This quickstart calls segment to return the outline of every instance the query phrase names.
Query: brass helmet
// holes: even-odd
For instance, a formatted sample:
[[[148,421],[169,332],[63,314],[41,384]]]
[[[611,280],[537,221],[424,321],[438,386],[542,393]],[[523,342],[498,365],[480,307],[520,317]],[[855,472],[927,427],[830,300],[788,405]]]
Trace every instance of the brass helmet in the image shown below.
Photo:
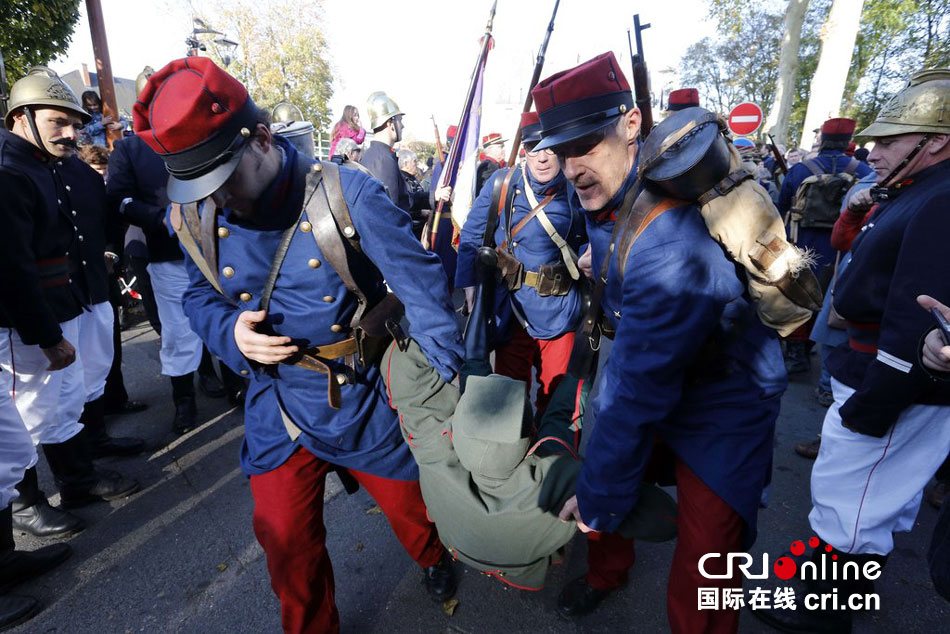
[[[155,71],[151,66],[145,66],[142,72],[137,76],[135,84],[136,90],[136,96],[140,95],[144,89],[147,82],[149,78]]]
[[[298,107],[288,102],[280,102],[272,109],[272,123],[300,121],[305,121],[304,115]]]
[[[390,119],[396,116],[404,115],[397,104],[382,91],[378,91],[371,94],[367,100],[367,108],[370,118],[370,128],[375,131],[381,127]]]
[[[874,122],[857,136],[885,137],[909,133],[925,133],[950,134],[950,69],[942,68],[921,71],[913,75],[907,85],[886,103]]]
[[[38,106],[53,107],[68,110],[80,116],[83,123],[88,123],[91,119],[91,115],[83,109],[77,97],[65,82],[52,70],[44,66],[35,66],[30,69],[26,75],[14,83],[10,91],[8,111],[4,119],[4,124],[8,129],[12,129],[13,121],[13,113],[19,108],[25,106]]]

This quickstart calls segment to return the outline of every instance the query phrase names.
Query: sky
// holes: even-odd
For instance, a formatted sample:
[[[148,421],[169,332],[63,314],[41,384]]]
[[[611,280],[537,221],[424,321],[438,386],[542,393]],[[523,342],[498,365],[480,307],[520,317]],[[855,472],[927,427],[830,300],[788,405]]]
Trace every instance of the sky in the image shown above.
[[[435,117],[443,136],[447,126],[457,122],[490,9],[492,0],[358,0],[324,0],[325,29],[334,77],[334,95],[330,102],[332,119],[337,119],[347,103],[358,106],[366,124],[365,97],[377,90],[384,90],[405,111],[406,139],[433,140],[431,115]],[[654,93],[675,85],[675,76],[660,71],[678,67],[688,45],[714,32],[716,25],[706,20],[706,0],[668,0],[664,2],[635,2],[612,0],[562,0],[546,56],[542,78],[612,49],[629,78],[630,59],[626,31],[633,26],[633,13],[640,12],[641,22],[653,25],[641,35]],[[485,78],[482,131],[497,130],[508,138],[515,131],[536,58],[555,0],[499,0],[493,30],[496,45],[489,55]],[[134,79],[146,64],[157,68],[186,53],[185,38],[191,30],[192,6],[201,11],[203,0],[101,0],[114,75]],[[51,65],[61,73],[77,69],[85,62],[93,72],[95,67],[84,3],[68,54]]]

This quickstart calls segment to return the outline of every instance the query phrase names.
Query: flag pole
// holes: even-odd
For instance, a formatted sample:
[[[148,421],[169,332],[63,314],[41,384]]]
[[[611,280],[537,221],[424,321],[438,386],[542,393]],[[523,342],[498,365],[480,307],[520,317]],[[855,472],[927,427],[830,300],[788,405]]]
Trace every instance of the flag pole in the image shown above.
[[[497,0],[494,0],[482,40],[482,44],[472,76],[457,129],[460,137],[466,129],[472,103],[480,72],[483,67],[486,56],[491,47],[493,22],[496,12]],[[450,149],[440,180],[440,188],[449,185],[459,166],[462,142],[463,138],[457,138]],[[445,201],[440,200],[432,217],[429,248],[434,250]]]

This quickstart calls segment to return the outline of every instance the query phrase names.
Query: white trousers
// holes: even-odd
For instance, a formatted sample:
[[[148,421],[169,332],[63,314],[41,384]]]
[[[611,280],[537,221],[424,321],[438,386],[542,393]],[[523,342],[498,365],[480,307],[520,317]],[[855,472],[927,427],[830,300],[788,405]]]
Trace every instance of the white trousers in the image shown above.
[[[202,342],[192,330],[182,307],[182,298],[190,282],[183,261],[149,263],[147,267],[152,283],[162,329],[160,357],[163,375],[172,377],[181,376],[196,371],[199,365],[202,353]]]
[[[921,501],[924,487],[946,458],[950,449],[950,406],[913,405],[905,409],[885,436],[878,438],[852,432],[842,426],[839,409],[855,391],[832,377],[833,405],[829,408],[823,422],[820,451],[811,473],[812,510],[809,516],[811,527],[820,538],[845,553],[888,555],[893,549],[893,532],[909,532],[914,525]]]
[[[5,509],[18,494],[14,487],[22,480],[25,470],[34,466],[37,461],[37,453],[29,433],[7,390],[0,388],[0,509]],[[5,389],[7,380],[12,378],[8,372],[0,371],[0,381]]]
[[[73,342],[82,360],[86,403],[103,396],[107,377],[114,357],[113,331],[114,323],[114,316],[110,302],[106,301],[92,306],[89,311],[84,311],[79,318],[79,342]]]
[[[78,342],[80,316],[60,324],[64,338],[77,348],[76,361],[64,369],[52,372],[47,371],[49,362],[38,345],[25,345],[14,329],[0,328],[0,366],[4,371],[0,376],[3,391],[11,397],[35,444],[54,444],[63,442],[75,436],[83,428],[79,421],[86,399],[83,365]]]

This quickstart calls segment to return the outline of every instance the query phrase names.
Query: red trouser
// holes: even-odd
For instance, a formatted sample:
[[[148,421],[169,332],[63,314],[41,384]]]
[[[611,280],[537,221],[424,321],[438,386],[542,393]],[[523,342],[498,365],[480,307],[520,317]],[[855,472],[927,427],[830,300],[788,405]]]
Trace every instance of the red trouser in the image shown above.
[[[743,580],[736,568],[732,579],[707,579],[700,574],[698,568],[699,558],[708,553],[741,552],[743,521],[735,511],[701,481],[682,461],[676,460],[676,471],[678,506],[678,536],[668,581],[668,617],[672,633],[732,633],[738,630],[739,610],[698,610],[698,588],[740,588]],[[633,541],[611,533],[603,533],[588,539],[588,566],[587,581],[594,588],[604,590],[616,588],[626,581],[628,569],[635,562]],[[705,564],[706,573],[722,574],[726,572],[726,557],[712,559]]]
[[[565,374],[574,342],[574,332],[569,332],[547,340],[532,338],[518,322],[512,324],[511,340],[495,350],[495,372],[531,384],[532,367],[537,368],[538,387],[535,407],[539,416],[544,412],[556,387]]]
[[[256,536],[265,551],[273,589],[281,603],[283,631],[289,633],[334,633],[339,631],[339,618],[334,599],[334,583],[332,566],[325,545],[326,530],[323,520],[323,504],[326,476],[332,465],[316,457],[304,448],[298,448],[282,466],[264,474],[251,476],[250,484],[255,503],[253,525]],[[399,541],[419,566],[428,567],[438,563],[444,551],[434,525],[428,520],[418,481],[391,480],[349,469],[350,473],[381,507]]]

